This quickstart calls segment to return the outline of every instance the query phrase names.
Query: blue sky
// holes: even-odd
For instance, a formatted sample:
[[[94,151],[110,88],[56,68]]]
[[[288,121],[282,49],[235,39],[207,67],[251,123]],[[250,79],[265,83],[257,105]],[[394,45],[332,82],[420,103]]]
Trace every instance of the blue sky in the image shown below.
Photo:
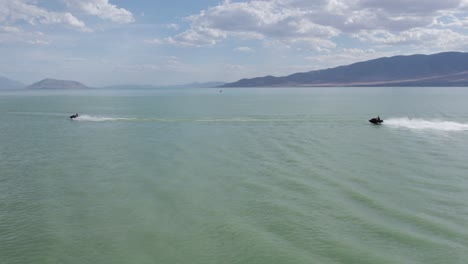
[[[430,54],[445,51],[468,51],[468,0],[281,0],[258,1],[187,0],[183,1],[135,0],[0,0],[0,75],[29,84],[47,77],[51,78],[77,80],[91,86],[101,86],[119,84],[153,84],[158,85],[213,81],[235,81],[241,78],[271,75],[281,76],[293,73],[332,67],[384,56],[421,53]]]

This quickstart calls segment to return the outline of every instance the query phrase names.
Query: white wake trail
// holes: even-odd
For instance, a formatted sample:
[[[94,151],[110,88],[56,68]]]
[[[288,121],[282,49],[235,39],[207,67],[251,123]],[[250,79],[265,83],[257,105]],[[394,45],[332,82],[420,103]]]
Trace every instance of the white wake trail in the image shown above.
[[[131,118],[118,118],[112,117],[98,116],[84,115],[80,115],[74,120],[81,121],[86,121],[97,122],[110,121],[129,120],[134,120]]]
[[[428,130],[449,131],[468,131],[468,123],[462,123],[450,121],[436,120],[413,119],[406,117],[400,118],[394,118],[386,119],[383,124],[395,127],[411,129],[420,130]]]

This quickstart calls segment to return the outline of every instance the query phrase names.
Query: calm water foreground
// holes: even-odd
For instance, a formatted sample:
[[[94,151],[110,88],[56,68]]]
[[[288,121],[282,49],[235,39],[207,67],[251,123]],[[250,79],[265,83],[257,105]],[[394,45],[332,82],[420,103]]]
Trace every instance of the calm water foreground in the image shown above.
[[[0,263],[110,263],[263,263],[267,264],[282,263],[406,263],[468,263],[468,88],[322,88],[286,89],[212,89],[96,91],[65,92],[59,91],[17,92],[0,92]],[[366,120],[378,114],[387,121],[381,126],[370,125]],[[66,117],[76,112],[83,114],[78,120],[71,121]]]

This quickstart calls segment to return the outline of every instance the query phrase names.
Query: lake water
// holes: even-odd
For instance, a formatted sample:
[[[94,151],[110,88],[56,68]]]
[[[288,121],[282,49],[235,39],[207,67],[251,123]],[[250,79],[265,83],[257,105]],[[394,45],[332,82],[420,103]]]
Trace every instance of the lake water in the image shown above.
[[[133,263],[259,263],[313,263],[404,263],[465,264],[468,260],[468,88],[275,88],[271,89],[189,89],[0,92],[0,263],[98,263],[102,264]],[[386,120],[382,126],[372,125],[366,120],[377,115]],[[72,122],[68,116],[77,112],[82,116]]]

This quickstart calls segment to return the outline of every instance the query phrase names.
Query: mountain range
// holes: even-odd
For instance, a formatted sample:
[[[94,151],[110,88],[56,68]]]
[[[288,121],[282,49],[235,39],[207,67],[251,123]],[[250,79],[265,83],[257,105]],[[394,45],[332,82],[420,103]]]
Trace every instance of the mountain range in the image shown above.
[[[155,88],[164,87],[168,88],[233,87],[304,87],[353,86],[468,86],[468,53],[456,52],[446,52],[430,55],[417,55],[386,57],[355,63],[349,65],[326,69],[292,74],[281,77],[269,76],[244,79],[231,83],[212,82],[208,83],[195,83],[179,85],[122,85],[103,87],[116,89],[139,88]],[[19,82],[0,76],[0,89],[88,89],[86,85],[76,81],[60,80],[47,78],[27,86]]]
[[[446,52],[430,55],[417,55],[386,57],[328,69],[297,73],[282,77],[267,76],[248,79],[243,79],[236,82],[224,84],[220,87],[281,87],[348,86],[468,86],[468,53],[454,52]]]

